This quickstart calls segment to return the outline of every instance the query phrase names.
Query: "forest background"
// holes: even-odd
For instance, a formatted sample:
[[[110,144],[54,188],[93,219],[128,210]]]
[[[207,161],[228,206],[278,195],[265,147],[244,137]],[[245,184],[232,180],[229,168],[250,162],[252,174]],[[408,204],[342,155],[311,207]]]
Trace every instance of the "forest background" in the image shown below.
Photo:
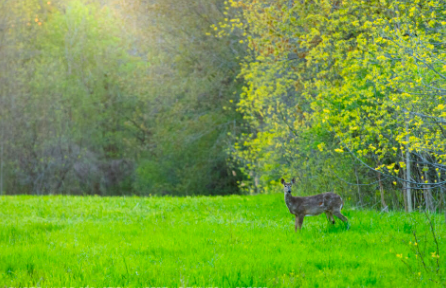
[[[310,195],[332,190],[340,194],[352,205],[382,209],[423,209],[434,211],[445,207],[445,182],[446,69],[445,44],[446,4],[441,1],[358,1],[283,1],[157,0],[149,1],[25,0],[11,1],[5,0],[0,2],[0,190],[1,194],[136,195],[166,195],[177,196],[275,193],[279,191],[280,177],[297,179],[297,195]]]

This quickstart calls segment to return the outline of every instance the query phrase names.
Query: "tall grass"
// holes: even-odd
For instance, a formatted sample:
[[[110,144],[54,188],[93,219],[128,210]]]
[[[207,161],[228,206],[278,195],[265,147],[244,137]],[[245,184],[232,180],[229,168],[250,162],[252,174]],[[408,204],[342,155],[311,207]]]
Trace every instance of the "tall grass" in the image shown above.
[[[50,196],[36,197],[28,196],[0,197],[0,287],[40,286],[91,287],[296,287],[445,287],[445,262],[442,253],[438,259],[432,252],[436,249],[424,214],[418,213],[359,211],[347,207],[342,211],[350,219],[351,227],[347,232],[339,219],[336,225],[329,224],[324,215],[305,218],[302,232],[294,233],[294,220],[285,206],[282,193],[274,195],[178,198],[140,198],[134,197],[114,198]],[[439,215],[434,215],[433,219],[440,251],[446,251],[444,219]],[[419,252],[415,249],[413,232],[416,228]],[[425,260],[425,267],[420,263],[420,258]],[[439,259],[440,269],[435,265]]]

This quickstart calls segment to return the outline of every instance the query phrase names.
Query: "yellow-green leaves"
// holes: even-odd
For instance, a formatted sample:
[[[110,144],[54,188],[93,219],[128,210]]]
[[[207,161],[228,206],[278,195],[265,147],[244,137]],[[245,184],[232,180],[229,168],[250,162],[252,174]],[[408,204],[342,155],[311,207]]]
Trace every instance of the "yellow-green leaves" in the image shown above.
[[[443,158],[445,142],[439,132],[442,128],[434,122],[442,117],[446,117],[445,104],[438,92],[446,89],[446,58],[442,44],[446,31],[442,23],[445,19],[444,8],[440,1],[379,1],[379,5],[360,0],[344,1],[335,10],[327,1],[291,2],[283,0],[262,2],[242,0],[231,6],[240,8],[244,20],[236,23],[244,23],[244,31],[249,37],[252,58],[246,60],[249,64],[243,66],[242,74],[247,82],[247,88],[238,105],[239,109],[249,121],[249,128],[255,131],[250,139],[244,139],[244,153],[248,150],[252,152],[248,161],[267,164],[271,161],[283,161],[283,153],[289,153],[293,157],[309,147],[321,155],[332,157],[345,157],[347,150],[373,167],[386,167],[385,171],[398,175],[400,169],[395,168],[405,151],[413,153],[434,153],[437,160]],[[296,140],[292,145],[296,151],[283,149],[291,139]],[[268,141],[258,139],[265,131],[268,131]],[[267,160],[264,153],[272,151]]]

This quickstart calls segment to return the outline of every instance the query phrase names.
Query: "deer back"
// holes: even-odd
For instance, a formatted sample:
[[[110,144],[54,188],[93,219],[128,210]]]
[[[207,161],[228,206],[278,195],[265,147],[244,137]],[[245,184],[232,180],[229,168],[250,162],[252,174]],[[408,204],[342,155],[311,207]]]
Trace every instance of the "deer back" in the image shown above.
[[[343,202],[340,196],[332,192],[328,192],[312,196],[304,197],[293,197],[292,201],[289,201],[291,205],[287,205],[291,213],[297,215],[303,215],[307,216],[318,215],[326,211],[330,212],[335,211],[339,211],[343,207]]]

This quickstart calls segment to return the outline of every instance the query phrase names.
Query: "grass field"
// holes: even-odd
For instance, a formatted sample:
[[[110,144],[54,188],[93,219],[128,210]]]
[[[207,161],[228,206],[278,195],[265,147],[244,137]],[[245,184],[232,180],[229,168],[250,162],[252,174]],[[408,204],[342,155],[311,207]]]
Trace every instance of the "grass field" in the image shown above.
[[[374,211],[355,210],[347,206],[342,212],[350,219],[351,227],[347,232],[340,220],[332,227],[323,215],[305,218],[302,232],[294,233],[294,219],[285,206],[282,193],[273,195],[179,198],[139,198],[135,197],[115,198],[47,196],[40,197],[22,196],[13,197],[9,196],[0,197],[0,287],[198,287],[444,287],[446,267],[442,252],[446,251],[446,226],[442,215],[433,215],[441,258],[431,253],[436,250],[424,213],[407,214],[401,212],[381,213]],[[412,232],[416,227],[419,243],[415,246]],[[437,272],[437,261],[441,267]],[[422,257],[426,267],[420,262]]]

